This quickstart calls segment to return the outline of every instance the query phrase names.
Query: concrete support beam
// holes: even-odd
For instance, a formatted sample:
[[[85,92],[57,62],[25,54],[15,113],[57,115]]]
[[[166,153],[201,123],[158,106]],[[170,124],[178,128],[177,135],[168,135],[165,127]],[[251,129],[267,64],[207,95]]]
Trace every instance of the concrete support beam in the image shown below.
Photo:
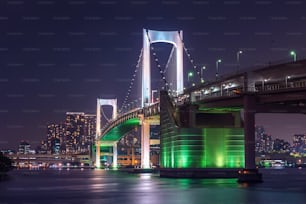
[[[141,168],[146,169],[146,168],[150,168],[150,125],[149,121],[145,120],[143,115],[139,115],[141,122]]]
[[[245,168],[248,169],[256,169],[255,160],[255,117],[256,109],[255,111],[256,105],[256,100],[255,95],[245,95],[244,98],[244,122],[245,142]]]
[[[118,166],[117,157],[118,159],[118,156],[117,143],[116,141],[113,145],[113,165],[112,163],[113,167],[113,168],[117,168]]]
[[[96,168],[101,168],[100,153],[100,141],[96,141],[96,153],[95,164]]]

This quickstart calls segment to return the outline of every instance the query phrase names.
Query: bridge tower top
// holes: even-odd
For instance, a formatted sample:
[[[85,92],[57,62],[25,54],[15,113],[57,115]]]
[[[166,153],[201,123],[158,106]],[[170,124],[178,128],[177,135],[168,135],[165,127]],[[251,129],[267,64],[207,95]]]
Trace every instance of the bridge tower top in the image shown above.
[[[165,43],[169,43],[174,45],[176,49],[176,93],[178,94],[183,93],[183,49],[184,49],[183,42],[183,31],[162,31],[143,29],[143,47],[142,70],[143,68],[142,75],[142,107],[151,102],[151,77],[150,54],[150,45],[153,43],[160,42]]]
[[[117,117],[117,99],[99,99],[98,97],[97,102],[97,106],[96,123],[96,137],[98,138],[101,134],[101,106],[103,106],[107,105],[112,106],[113,109],[112,114],[112,119],[118,118]]]

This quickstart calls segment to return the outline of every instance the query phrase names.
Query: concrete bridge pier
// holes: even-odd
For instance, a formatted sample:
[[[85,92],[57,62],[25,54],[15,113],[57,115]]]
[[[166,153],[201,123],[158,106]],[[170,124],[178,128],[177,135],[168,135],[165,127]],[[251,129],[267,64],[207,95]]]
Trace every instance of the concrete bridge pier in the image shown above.
[[[101,168],[101,164],[100,157],[101,156],[100,153],[100,145],[101,145],[100,141],[96,141],[96,145],[95,143],[96,147],[96,153],[95,164],[96,168]]]
[[[114,142],[113,147],[113,163],[112,164],[113,168],[117,168],[118,166],[117,160],[118,156],[117,143],[118,142]]]
[[[105,147],[112,147],[113,149],[112,155],[111,153],[104,153],[105,155],[112,156],[112,166],[113,168],[117,168],[118,167],[118,163],[117,161],[118,155],[117,142],[100,141],[96,141],[96,158],[95,165],[96,163],[96,168],[101,168],[101,145]]]
[[[258,172],[258,169],[256,168],[255,159],[255,124],[256,102],[256,96],[253,94],[246,94],[243,99],[244,111],[244,123],[245,145],[245,169],[239,171],[238,176],[238,182],[261,182],[262,180],[262,174]]]
[[[141,168],[145,169],[149,169],[150,167],[150,124],[148,120],[144,119],[144,115],[142,114],[139,115],[141,126]]]

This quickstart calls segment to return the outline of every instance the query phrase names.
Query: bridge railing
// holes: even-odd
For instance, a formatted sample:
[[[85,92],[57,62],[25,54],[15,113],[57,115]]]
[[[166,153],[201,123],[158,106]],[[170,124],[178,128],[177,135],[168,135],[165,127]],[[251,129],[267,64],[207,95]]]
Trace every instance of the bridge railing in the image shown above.
[[[154,103],[153,103],[148,106],[144,107],[143,109],[143,113],[145,117],[153,116],[154,115],[158,115],[156,114],[160,113],[160,105],[159,101]]]
[[[290,80],[283,82],[285,81],[279,81],[268,83],[262,83],[261,85],[259,84],[254,87],[256,87],[256,91],[261,92],[284,90],[287,90],[301,88],[306,88],[306,78],[302,79],[297,79],[299,80],[294,79]]]
[[[229,82],[225,83],[221,81],[217,81],[214,83],[209,84],[205,84],[202,86],[188,90],[183,94],[178,96],[175,100],[178,105],[195,102],[206,99],[220,97],[231,97],[238,96],[246,92],[250,92],[250,90],[257,93],[272,92],[289,90],[291,89],[306,88],[306,73],[305,76],[293,77],[286,78],[282,79],[267,81],[255,81],[253,87],[245,87],[245,84],[248,84],[247,77],[240,77],[240,81],[239,84],[231,85]]]

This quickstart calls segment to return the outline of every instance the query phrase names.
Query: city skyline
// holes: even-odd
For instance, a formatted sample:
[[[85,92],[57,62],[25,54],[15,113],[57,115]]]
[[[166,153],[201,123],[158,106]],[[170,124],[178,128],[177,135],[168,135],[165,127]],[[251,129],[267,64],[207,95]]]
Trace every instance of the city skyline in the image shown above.
[[[266,131],[266,133],[272,135],[273,138],[285,139],[286,140],[290,143],[292,143],[292,138],[294,134],[306,134],[306,118],[304,114],[289,114],[292,116],[288,117],[288,114],[284,114],[280,113],[276,114],[271,114],[265,113],[267,114],[256,114],[256,125],[261,126],[259,125],[263,125]]]
[[[294,50],[297,54],[297,59],[302,59],[306,54],[306,49],[303,43],[306,37],[306,18],[304,14],[305,2],[275,1],[234,2],[230,1],[215,2],[207,1],[100,1],[38,1],[7,1],[0,2],[0,24],[3,30],[0,35],[0,66],[1,74],[0,79],[1,95],[0,118],[0,148],[10,147],[17,141],[28,138],[37,144],[45,134],[45,125],[51,121],[59,121],[65,112],[80,111],[95,114],[96,99],[100,97],[109,98],[117,98],[121,107],[135,68],[142,44],[142,28],[161,30],[183,30],[185,44],[196,64],[207,67],[204,73],[204,80],[214,80],[216,68],[215,63],[218,58],[222,59],[219,69],[221,75],[236,71],[237,67],[236,53],[240,50],[244,51],[239,58],[239,69],[243,69],[280,60],[293,60],[290,51]],[[278,122],[273,124],[273,120],[269,117],[255,122],[260,124],[264,121],[268,123],[267,130],[283,137],[291,137],[289,129],[294,126],[298,130],[305,126],[302,119],[291,124],[279,131]],[[289,121],[294,121],[297,116],[287,116]],[[156,47],[167,50],[167,46],[162,46],[157,44]],[[185,73],[191,69],[187,65]]]
[[[304,114],[292,114],[295,116],[293,121],[289,124],[282,124],[281,128],[277,125],[287,121],[288,115],[279,113],[275,114],[268,113],[260,114],[256,114],[255,117],[256,122],[255,125],[257,127],[263,127],[266,134],[271,136],[273,140],[276,139],[282,139],[292,144],[293,138],[294,135],[301,134],[301,135],[306,134],[306,129],[303,127],[306,127],[306,122]],[[53,126],[64,125],[66,118],[63,116],[63,121],[52,121],[47,124],[45,128],[46,129],[45,134],[40,139],[35,141],[25,138],[15,142],[15,143],[12,142],[11,146],[4,146],[0,148],[1,149],[8,149],[17,150],[19,143],[24,141],[29,142],[32,146],[32,148],[36,149],[36,147],[40,145],[41,141],[46,141],[48,138],[48,127]],[[81,113],[87,115],[92,115],[94,114],[89,114],[82,112],[70,112],[70,114]],[[305,126],[295,125],[302,121],[300,120],[304,120],[302,124],[305,124]],[[288,131],[290,135],[286,135]],[[289,119],[292,120],[292,118]],[[67,117],[67,112],[66,115]]]

